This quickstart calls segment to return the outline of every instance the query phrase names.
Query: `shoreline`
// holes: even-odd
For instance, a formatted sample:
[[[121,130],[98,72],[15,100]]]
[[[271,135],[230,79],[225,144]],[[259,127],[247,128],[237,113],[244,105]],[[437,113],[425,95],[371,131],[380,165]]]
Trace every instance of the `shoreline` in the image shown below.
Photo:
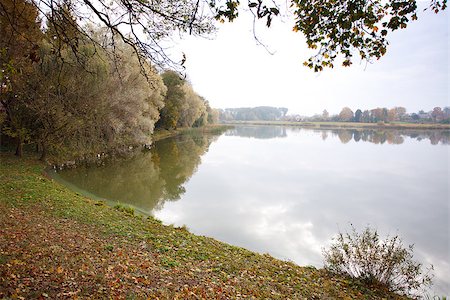
[[[450,130],[450,124],[427,124],[405,123],[367,123],[345,122],[301,122],[279,121],[235,121],[231,122],[219,123],[226,125],[253,125],[286,126],[300,127],[304,128],[315,129],[404,129],[427,130]]]
[[[0,239],[0,275],[0,297],[51,298],[124,298],[128,297],[141,298],[150,297],[167,299],[180,298],[184,299],[207,298],[223,299],[248,297],[259,298],[301,298],[316,299],[329,298],[370,299],[408,299],[389,292],[378,286],[368,286],[358,281],[331,274],[324,270],[311,267],[303,267],[221,242],[208,237],[194,235],[183,227],[166,226],[152,217],[145,218],[124,207],[110,207],[99,201],[90,199],[74,192],[43,175],[44,165],[29,153],[21,160],[8,153],[0,153],[1,164],[0,169],[0,207],[4,212],[0,217],[2,232]]]

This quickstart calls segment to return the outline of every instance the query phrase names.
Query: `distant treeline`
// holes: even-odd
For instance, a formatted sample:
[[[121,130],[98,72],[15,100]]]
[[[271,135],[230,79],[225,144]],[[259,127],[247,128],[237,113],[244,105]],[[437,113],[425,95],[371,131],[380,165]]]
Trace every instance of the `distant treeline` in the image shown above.
[[[219,119],[222,121],[259,121],[257,120],[266,121],[271,121],[280,120],[284,118],[288,112],[288,108],[280,107],[260,106],[258,107],[230,108],[222,109],[219,110]]]
[[[359,122],[363,123],[394,122],[425,123],[443,123],[450,124],[450,107],[440,108],[442,107],[435,107],[432,111],[426,112],[422,110],[412,113],[407,113],[406,108],[402,107],[394,107],[390,109],[386,108],[378,108],[367,110],[358,109],[354,111],[348,107],[344,107],[339,114],[334,115],[330,115],[326,109],[320,114],[308,117],[297,115],[287,115],[282,119],[285,121],[321,121],[344,122]]]
[[[91,157],[103,152],[124,152],[131,148],[150,144],[154,128],[174,129],[178,127],[201,126],[218,121],[218,112],[212,109],[207,101],[196,93],[188,82],[173,71],[158,72],[148,61],[137,57],[133,48],[124,43],[112,43],[113,35],[105,39],[105,29],[91,26],[79,30],[69,9],[63,6],[52,14],[53,23],[41,26],[37,8],[27,0],[5,0],[0,7],[0,136],[2,145],[15,143],[17,155],[21,156],[23,145],[34,144],[44,160],[49,155],[60,160]],[[90,32],[89,39],[80,32]],[[59,32],[65,32],[64,39],[60,38]]]

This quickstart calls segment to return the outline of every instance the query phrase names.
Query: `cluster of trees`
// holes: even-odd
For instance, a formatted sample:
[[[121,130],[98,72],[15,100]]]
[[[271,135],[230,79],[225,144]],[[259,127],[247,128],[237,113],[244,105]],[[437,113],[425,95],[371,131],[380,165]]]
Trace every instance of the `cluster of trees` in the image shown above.
[[[395,107],[390,109],[384,108],[377,108],[369,110],[364,110],[358,109],[354,112],[348,107],[344,107],[341,111],[338,116],[338,120],[346,122],[362,122],[367,123],[380,122],[399,121],[404,120],[406,113],[406,109],[403,107]]]
[[[160,127],[173,128],[180,126],[201,126],[216,120],[217,112],[210,108],[208,102],[197,95],[186,81],[179,78],[175,72],[167,71],[161,75],[149,62],[136,56],[133,47],[117,40],[113,43],[115,35],[105,35],[104,29],[87,25],[83,32],[90,32],[89,36],[84,35],[78,28],[70,6],[62,6],[51,14],[52,21],[42,28],[37,8],[31,2],[24,0],[4,0],[0,6],[0,130],[2,142],[13,141],[17,144],[16,154],[21,156],[23,144],[34,143],[44,160],[49,152],[63,159],[76,157],[81,158],[109,151],[123,151],[131,147],[150,144],[153,131],[161,116]],[[169,118],[173,118],[176,123],[165,122]],[[171,84],[177,76],[177,85]]]
[[[272,121],[279,120],[286,116],[289,109],[282,107],[259,106],[259,107],[233,108],[227,108],[219,111],[219,119],[222,121],[255,121],[259,120],[266,121]]]
[[[418,122],[450,123],[450,107],[440,108],[442,107],[435,107],[432,111],[428,112],[421,110],[416,113],[407,113],[406,108],[402,107],[394,107],[390,109],[386,108],[378,108],[367,110],[358,109],[354,111],[348,107],[344,107],[338,115],[330,115],[326,108],[321,115],[315,115],[311,117],[287,116],[283,119],[293,121],[322,121],[345,122],[378,123],[376,122]]]
[[[350,108],[346,107],[341,110],[338,116],[338,121],[357,122],[371,123],[374,122],[394,122],[398,121],[409,122],[419,121],[438,122],[448,122],[450,119],[450,108],[448,107],[444,108],[436,107],[431,112],[425,113],[423,110],[416,113],[407,114],[405,107],[395,107],[390,109],[384,108],[377,108],[369,110],[365,110],[357,109],[354,113]]]
[[[178,127],[198,127],[218,122],[219,114],[217,110],[211,108],[207,100],[195,93],[191,85],[185,80],[180,78],[179,74],[173,71],[167,71],[162,74],[163,81],[167,89],[165,100],[165,105],[160,112],[160,118],[156,124],[156,128],[169,129],[175,129]]]

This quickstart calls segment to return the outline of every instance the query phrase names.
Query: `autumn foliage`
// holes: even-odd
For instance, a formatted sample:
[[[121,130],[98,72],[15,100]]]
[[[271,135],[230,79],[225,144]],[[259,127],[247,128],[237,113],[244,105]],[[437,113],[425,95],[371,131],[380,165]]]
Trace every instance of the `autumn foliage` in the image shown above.
[[[135,55],[133,47],[122,41],[114,41],[117,37],[107,33],[106,29],[88,25],[84,28],[78,27],[73,9],[70,5],[62,6],[47,17],[52,19],[42,26],[36,5],[24,0],[5,0],[0,7],[0,62],[2,69],[0,76],[1,89],[0,98],[0,134],[9,137],[8,141],[16,143],[16,154],[21,156],[23,145],[34,143],[43,160],[50,159],[54,162],[95,157],[103,153],[125,154],[128,150],[150,145],[154,128],[161,116],[166,128],[202,126],[212,122],[209,117],[214,114],[207,101],[195,93],[190,85],[173,72],[180,85],[178,94],[173,92],[173,85],[162,77],[150,62]],[[175,121],[168,125],[167,119],[173,117]]]

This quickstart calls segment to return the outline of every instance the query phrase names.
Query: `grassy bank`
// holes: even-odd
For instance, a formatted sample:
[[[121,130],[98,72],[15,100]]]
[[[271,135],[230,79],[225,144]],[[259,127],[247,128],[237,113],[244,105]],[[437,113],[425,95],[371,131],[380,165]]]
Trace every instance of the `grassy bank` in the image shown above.
[[[408,123],[367,123],[345,122],[300,122],[278,121],[237,121],[235,122],[231,122],[228,124],[237,125],[273,125],[294,126],[301,127],[318,129],[337,128],[360,129],[428,129],[445,129],[450,130],[450,124],[430,124]]]
[[[280,299],[394,299],[399,297],[376,287],[371,287],[310,267],[302,267],[220,242],[210,238],[193,235],[185,229],[162,225],[158,220],[136,216],[129,210],[120,206],[113,208],[79,195],[52,181],[43,172],[44,166],[33,157],[29,156],[22,159],[3,153],[0,157],[0,262],[0,298],[16,298],[20,299],[41,298],[59,299],[64,298],[165,299],[233,299],[237,298]]]

